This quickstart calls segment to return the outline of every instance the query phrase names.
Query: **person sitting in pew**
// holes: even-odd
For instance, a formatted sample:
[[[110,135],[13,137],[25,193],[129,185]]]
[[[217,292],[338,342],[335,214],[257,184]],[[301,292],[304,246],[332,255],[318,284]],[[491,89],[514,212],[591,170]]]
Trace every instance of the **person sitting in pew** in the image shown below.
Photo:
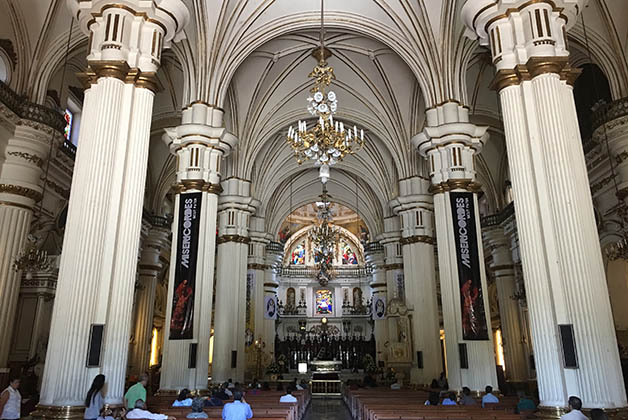
[[[591,410],[591,419],[594,420],[609,420],[609,418],[603,409],[597,408],[595,408]]]
[[[447,394],[440,405],[447,406],[457,405],[456,400],[456,394],[453,392],[451,392]]]
[[[426,400],[424,405],[428,406],[437,406],[439,402],[439,392],[430,392],[428,398],[428,400]]]
[[[230,399],[230,395],[225,391],[228,391],[224,385],[220,387],[220,388],[215,395],[218,398],[224,401],[228,400]]]
[[[234,402],[228,403],[224,406],[222,413],[222,420],[247,420],[253,417],[253,414],[250,405],[244,400],[242,392],[238,390],[233,391]]]
[[[303,390],[308,389],[308,385],[306,380],[304,379],[302,379],[300,385],[301,386]]]
[[[587,418],[581,411],[582,406],[582,402],[580,398],[576,396],[570,396],[568,400],[568,404],[570,409],[570,411],[562,416],[561,416],[560,420],[587,420]]]
[[[303,390],[304,388],[300,386],[297,382],[297,381],[296,377],[291,385],[292,389],[299,391],[299,390]]]
[[[471,396],[471,392],[469,388],[465,386],[465,387],[462,388],[462,396],[460,400],[460,405],[469,406],[473,406],[477,404],[477,401]]]
[[[264,382],[262,385],[262,391],[270,391],[270,386],[268,382]]]
[[[135,403],[135,407],[126,414],[126,419],[135,419],[158,420],[177,420],[173,417],[170,417],[166,415],[162,414],[153,413],[147,410],[145,403],[142,399],[138,399]]]
[[[233,393],[231,389],[232,387],[236,386],[229,381],[223,384],[223,391],[229,398],[233,397]]]
[[[399,378],[398,377],[397,382],[393,383],[390,387],[391,390],[399,390],[402,388],[403,384],[401,379]]]
[[[297,402],[297,398],[292,395],[292,388],[290,387],[287,388],[286,394],[280,397],[280,403],[295,403]]]
[[[204,406],[207,407],[220,407],[224,406],[224,404],[223,400],[220,396],[220,394],[219,390],[214,390],[214,391],[211,396],[204,401]],[[224,396],[226,397],[226,393]]]
[[[515,413],[519,414],[523,411],[532,411],[536,410],[536,406],[533,400],[527,397],[524,391],[520,390],[517,393],[519,400],[518,404],[517,404]]]
[[[499,403],[499,399],[494,395],[492,393],[493,389],[492,386],[488,385],[484,388],[486,393],[482,398],[482,408],[485,408],[486,403],[487,404],[494,404]]]
[[[189,407],[191,406],[193,401],[190,397],[190,393],[189,389],[185,388],[179,393],[179,394],[176,400],[173,402],[172,407]]]
[[[203,400],[199,398],[195,398],[192,403],[191,406],[192,412],[187,414],[185,418],[194,419],[204,419],[208,418],[208,415],[203,411],[204,405],[204,404]]]

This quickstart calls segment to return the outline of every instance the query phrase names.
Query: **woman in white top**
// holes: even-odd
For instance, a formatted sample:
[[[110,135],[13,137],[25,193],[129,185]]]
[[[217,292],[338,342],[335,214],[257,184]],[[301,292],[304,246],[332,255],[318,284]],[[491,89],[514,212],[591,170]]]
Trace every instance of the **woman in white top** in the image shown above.
[[[84,419],[89,420],[94,420],[98,418],[104,405],[104,402],[102,392],[105,382],[105,376],[99,373],[94,379],[85,399],[85,408]]]
[[[0,395],[0,419],[5,420],[16,420],[20,418],[21,406],[21,396],[18,390],[20,383],[20,378],[12,378],[8,386]]]

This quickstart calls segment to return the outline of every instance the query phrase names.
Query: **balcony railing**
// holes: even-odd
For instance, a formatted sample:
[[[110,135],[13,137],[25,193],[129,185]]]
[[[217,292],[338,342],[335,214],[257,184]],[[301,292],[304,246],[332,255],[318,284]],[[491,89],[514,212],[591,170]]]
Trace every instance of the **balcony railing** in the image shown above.
[[[294,278],[302,278],[315,277],[319,272],[318,268],[310,267],[289,266],[287,267],[281,267],[277,269],[276,273],[283,277]],[[362,278],[371,275],[372,271],[371,267],[334,267],[332,270],[332,277],[349,278]]]
[[[594,131],[604,124],[624,116],[628,116],[628,96],[623,98],[619,99],[601,106],[592,113],[592,127]]]
[[[481,226],[484,227],[497,226],[503,223],[507,219],[514,214],[514,202],[511,202],[499,213],[487,216],[481,218]]]
[[[17,94],[4,83],[0,80],[0,102],[21,118],[24,119],[42,123],[62,133],[66,124],[62,114],[52,109],[29,101],[25,96],[21,96]]]

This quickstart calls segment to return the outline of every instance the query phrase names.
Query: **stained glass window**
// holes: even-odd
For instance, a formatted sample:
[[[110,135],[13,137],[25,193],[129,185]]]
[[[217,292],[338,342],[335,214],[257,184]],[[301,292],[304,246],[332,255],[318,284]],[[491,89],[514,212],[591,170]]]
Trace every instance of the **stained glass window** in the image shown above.
[[[301,265],[305,264],[305,244],[303,243],[299,243],[295,248],[292,253],[291,263],[294,264]]]
[[[342,256],[342,265],[351,264],[353,265],[358,264],[357,257],[355,253],[350,246],[350,245],[345,242],[341,242]]]
[[[332,296],[332,292],[329,290],[318,290],[316,293],[316,314],[332,314],[333,310]]]
[[[72,120],[73,115],[71,111],[67,109],[66,109],[64,113],[64,117],[66,124],[66,125],[64,129],[64,137],[66,141],[71,141]]]

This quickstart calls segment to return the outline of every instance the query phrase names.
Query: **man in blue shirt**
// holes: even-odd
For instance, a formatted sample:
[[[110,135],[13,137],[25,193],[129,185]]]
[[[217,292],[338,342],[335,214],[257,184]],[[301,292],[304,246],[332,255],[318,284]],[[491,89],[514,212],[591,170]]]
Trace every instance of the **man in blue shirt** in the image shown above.
[[[486,404],[494,404],[499,403],[499,399],[494,395],[492,393],[493,389],[492,386],[488,385],[485,389],[486,393],[482,398],[482,407],[484,408]]]
[[[223,409],[222,414],[222,420],[247,420],[253,417],[253,414],[250,406],[243,398],[242,392],[239,390],[234,390],[233,392],[234,402],[226,404]]]

